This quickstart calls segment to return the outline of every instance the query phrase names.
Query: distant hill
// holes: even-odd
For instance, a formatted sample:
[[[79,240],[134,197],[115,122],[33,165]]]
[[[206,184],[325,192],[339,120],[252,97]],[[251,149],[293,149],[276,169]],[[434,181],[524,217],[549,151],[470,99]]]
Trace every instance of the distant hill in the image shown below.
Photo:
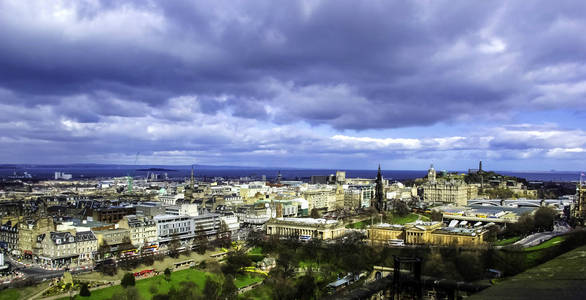
[[[157,168],[149,168],[147,169],[138,169],[135,171],[139,171],[156,172],[176,172],[178,171],[173,169]]]

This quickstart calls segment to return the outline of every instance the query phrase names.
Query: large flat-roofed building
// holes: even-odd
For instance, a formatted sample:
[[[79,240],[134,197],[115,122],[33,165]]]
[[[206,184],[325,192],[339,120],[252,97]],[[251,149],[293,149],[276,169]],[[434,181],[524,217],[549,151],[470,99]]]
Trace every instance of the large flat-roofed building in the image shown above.
[[[386,243],[391,240],[395,240],[399,239],[401,240],[405,240],[405,231],[404,226],[395,224],[381,223],[383,224],[378,224],[368,227],[368,235],[369,239],[375,243]]]
[[[198,216],[192,217],[194,224],[195,235],[204,235],[209,236],[217,234],[220,229],[221,225],[221,215],[216,213],[209,213],[203,214]]]
[[[170,206],[165,206],[165,214],[174,215],[198,216],[199,214],[198,209],[198,205],[194,203],[184,203],[182,204]]]
[[[159,202],[143,202],[138,205],[134,206],[136,207],[136,215],[140,217],[144,216],[145,217],[153,217],[157,215],[161,215],[166,214],[166,210],[164,206]]]
[[[447,245],[470,246],[479,246],[485,244],[485,236],[487,231],[483,229],[459,228],[443,227],[432,232],[431,237],[431,244],[436,245]]]
[[[318,239],[324,240],[337,238],[343,236],[345,232],[345,228],[342,222],[339,222],[335,220],[317,219],[311,218],[271,218],[266,224],[267,234],[279,236],[299,236],[303,235]]]
[[[111,229],[115,229],[116,225],[114,224],[110,224],[96,221],[88,220],[75,219],[71,219],[67,221],[62,221],[56,225],[56,230],[60,232],[65,231],[74,231],[78,232],[89,231],[97,231]]]
[[[185,215],[161,215],[153,217],[156,224],[157,235],[160,243],[163,242],[167,242],[174,238],[180,239],[186,239],[193,238],[195,228],[193,218]]]
[[[387,244],[394,240],[403,240],[405,244],[414,245],[432,245],[447,246],[451,245],[466,246],[479,246],[485,243],[484,239],[487,230],[483,228],[465,228],[443,227],[443,223],[439,222],[414,222],[403,225],[387,224],[379,224],[368,227],[368,236],[373,244]]]
[[[112,223],[116,223],[121,220],[124,216],[129,215],[136,215],[136,207],[122,207],[114,206],[116,207],[101,208],[94,210],[92,214],[93,216],[93,220],[101,222]]]

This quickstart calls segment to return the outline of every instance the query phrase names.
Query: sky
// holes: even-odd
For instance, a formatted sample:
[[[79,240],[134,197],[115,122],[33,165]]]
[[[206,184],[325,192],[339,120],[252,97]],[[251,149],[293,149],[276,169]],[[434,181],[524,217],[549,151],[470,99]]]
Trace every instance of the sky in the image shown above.
[[[198,164],[273,167],[373,169],[380,163],[384,169],[410,170],[427,169],[432,162],[439,169],[463,170],[476,167],[480,159],[487,170],[586,170],[586,1],[460,1],[456,0],[372,1],[253,1],[224,1],[12,0],[0,2],[0,163],[42,163]]]

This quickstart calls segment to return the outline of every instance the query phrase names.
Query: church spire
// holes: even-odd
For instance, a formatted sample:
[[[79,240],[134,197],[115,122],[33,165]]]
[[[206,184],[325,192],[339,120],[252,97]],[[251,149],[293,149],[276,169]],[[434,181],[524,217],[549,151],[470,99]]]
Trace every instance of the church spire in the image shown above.
[[[384,191],[383,182],[380,164],[379,164],[377,176],[376,181],[375,193],[374,198],[374,203],[373,203],[376,209],[381,213],[384,209],[384,195],[383,197]]]

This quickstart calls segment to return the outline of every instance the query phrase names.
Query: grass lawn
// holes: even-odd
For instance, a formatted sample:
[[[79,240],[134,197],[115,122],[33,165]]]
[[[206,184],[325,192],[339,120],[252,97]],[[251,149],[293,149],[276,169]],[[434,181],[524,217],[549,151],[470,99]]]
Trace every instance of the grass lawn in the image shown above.
[[[15,288],[11,288],[0,291],[0,300],[8,300],[25,299],[29,298],[35,294],[48,287],[49,283],[45,282],[43,283],[29,287],[17,289]]]
[[[165,280],[163,275],[161,275],[137,281],[135,286],[139,293],[142,299],[146,300],[154,297],[150,290],[151,286],[157,286],[157,293],[161,293],[163,294],[167,293],[171,287],[180,288],[180,283],[184,281],[192,281],[201,289],[203,289],[207,276],[215,276],[215,275],[194,269],[188,269],[184,270],[172,272],[170,281]],[[76,296],[76,299],[80,300],[83,299],[109,299],[118,292],[123,291],[123,287],[119,285],[94,291],[93,290],[90,298]],[[68,297],[64,297],[63,299],[68,299]]]
[[[353,223],[346,225],[346,228],[353,229],[366,229],[370,224],[370,220],[364,220],[359,222]]]
[[[545,242],[535,246],[523,249],[525,250],[523,251],[531,251],[543,249],[551,247],[556,245],[564,241],[566,237],[562,236],[557,236]]]
[[[265,256],[262,252],[262,248],[260,247],[255,247],[251,249],[247,254],[254,262],[258,262],[264,259],[265,257]]]
[[[237,275],[234,281],[235,285],[239,288],[241,288],[250,285],[254,283],[263,281],[264,277],[249,273],[245,273],[244,275]]]
[[[313,261],[300,261],[299,263],[299,267],[302,268],[309,268],[307,267],[317,268],[319,266],[317,262]]]
[[[390,215],[390,218],[388,219],[392,224],[396,224],[405,225],[403,224],[414,222],[419,219],[420,216],[414,213],[411,213],[403,217],[395,215]]]
[[[20,291],[19,290],[14,288],[10,288],[10,289],[3,290],[0,294],[0,299],[3,300],[20,299],[21,297]]]
[[[250,255],[261,255],[263,254],[262,251],[263,250],[262,247],[255,247],[251,249],[248,253]]]
[[[498,284],[470,297],[469,299],[551,299],[557,298],[564,299],[583,299],[584,293],[583,283],[586,281],[586,272],[583,271],[586,264],[586,246],[583,246],[559,256],[545,263],[530,269],[511,278],[504,279]],[[534,251],[538,253],[543,251]]]
[[[192,260],[197,263],[209,258],[209,255],[215,252],[208,252],[207,251],[205,255],[201,255],[193,251],[189,253],[189,257],[182,254],[179,258],[172,258],[168,256],[162,261],[155,261],[153,265],[149,266],[142,264],[136,268],[130,271],[127,271],[119,269],[118,273],[114,276],[108,276],[98,272],[94,272],[77,275],[75,277],[79,279],[88,280],[113,281],[120,280],[126,272],[134,273],[146,269],[155,269],[162,272],[167,268],[174,269],[174,264],[178,262],[184,262],[182,261]]]
[[[495,244],[497,246],[503,246],[512,244],[520,240],[522,238],[518,236],[514,237],[513,237],[506,239],[496,241]]]

